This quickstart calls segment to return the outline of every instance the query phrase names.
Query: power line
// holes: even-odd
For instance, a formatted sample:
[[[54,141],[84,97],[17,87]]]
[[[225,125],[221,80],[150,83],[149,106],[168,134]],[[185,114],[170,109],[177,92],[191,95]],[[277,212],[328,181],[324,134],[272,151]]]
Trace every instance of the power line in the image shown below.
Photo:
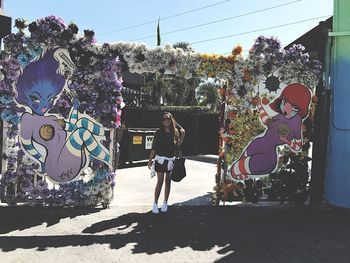
[[[326,15],[324,16],[316,17],[308,19],[298,21],[290,23],[275,26],[259,29],[254,30],[240,33],[214,38],[198,41],[193,42],[189,43],[191,45],[206,42],[213,41],[221,39],[228,38],[232,37],[246,34],[253,33],[266,30],[278,28],[292,25],[306,22],[332,16],[330,15]]]
[[[254,14],[273,9],[298,2],[302,1],[304,0],[296,0],[294,1],[289,2],[282,4],[277,5],[270,7],[261,9],[246,13],[218,20],[216,20],[209,22],[188,27],[179,29],[176,30],[163,33],[160,35],[165,35],[179,32],[208,25],[217,23],[229,20]],[[146,39],[151,38],[153,38],[157,35],[151,35],[132,40],[130,41],[137,41]]]
[[[201,7],[194,9],[189,10],[184,12],[172,15],[162,18],[161,19],[162,21],[176,17],[186,14],[194,12],[208,8],[227,2],[232,1],[230,0],[225,0],[216,3]],[[147,22],[131,26],[114,30],[109,32],[104,33],[97,35],[100,36],[105,35],[117,32],[128,30],[130,29],[139,27],[157,22],[159,20],[153,20],[148,22]]]

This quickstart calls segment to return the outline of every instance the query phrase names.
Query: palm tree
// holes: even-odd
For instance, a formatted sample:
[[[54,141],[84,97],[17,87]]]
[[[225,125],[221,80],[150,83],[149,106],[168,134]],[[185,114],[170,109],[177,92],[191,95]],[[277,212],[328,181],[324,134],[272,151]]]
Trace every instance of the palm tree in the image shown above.
[[[190,43],[183,41],[179,41],[181,42],[177,42],[173,44],[173,48],[179,48],[184,50],[185,51],[194,51],[190,44]]]

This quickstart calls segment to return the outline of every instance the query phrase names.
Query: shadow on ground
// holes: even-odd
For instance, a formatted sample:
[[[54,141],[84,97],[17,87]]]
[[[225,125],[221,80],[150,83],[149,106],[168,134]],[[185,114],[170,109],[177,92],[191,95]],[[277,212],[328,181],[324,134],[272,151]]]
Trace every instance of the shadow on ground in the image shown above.
[[[220,207],[190,207],[182,206],[180,207],[170,207],[168,214],[154,215],[150,213],[129,213],[113,219],[97,222],[84,229],[80,235],[34,236],[0,236],[0,248],[4,251],[12,251],[20,248],[43,250],[47,248],[57,248],[71,246],[88,246],[96,244],[109,244],[111,249],[120,249],[131,243],[135,246],[131,252],[150,254],[168,252],[180,248],[188,247],[196,251],[208,251],[214,249],[222,258],[216,262],[343,262],[349,262],[350,254],[348,247],[350,240],[350,210],[314,210],[307,208],[269,208],[224,206]],[[42,221],[40,213],[33,213],[34,221]],[[62,217],[57,215],[56,220]],[[2,225],[6,223],[2,219]]]
[[[171,204],[174,206],[209,206],[213,204],[212,197],[213,193],[207,192],[207,194],[190,199],[183,202]]]
[[[5,234],[17,230],[23,230],[46,223],[48,227],[59,223],[61,219],[66,218],[72,218],[83,215],[87,215],[93,213],[99,212],[103,208],[90,208],[86,207],[76,208],[54,208],[34,207],[22,206],[24,207],[17,206],[19,207],[0,207],[0,234]]]

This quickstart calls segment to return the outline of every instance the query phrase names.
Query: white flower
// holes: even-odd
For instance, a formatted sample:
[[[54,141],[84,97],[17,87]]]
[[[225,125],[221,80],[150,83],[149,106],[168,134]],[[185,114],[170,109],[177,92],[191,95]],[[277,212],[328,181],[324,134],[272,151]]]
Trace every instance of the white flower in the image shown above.
[[[193,75],[189,72],[186,72],[184,76],[185,79],[190,79],[192,76]]]
[[[91,195],[96,195],[99,191],[99,190],[97,186],[93,187],[91,189]]]
[[[5,151],[6,156],[9,157],[16,157],[18,152],[20,148],[18,147],[7,147]]]
[[[25,166],[30,166],[34,164],[36,162],[30,158],[30,157],[26,155],[24,156],[23,156],[22,160],[22,164],[27,165]]]
[[[90,196],[92,193],[92,188],[89,188],[85,190],[84,194],[88,196]]]
[[[16,142],[17,141],[13,138],[7,138],[5,143],[6,147],[14,147]]]
[[[87,168],[83,170],[82,179],[85,183],[86,182],[90,181],[93,177],[94,176],[93,171],[89,166],[88,168]]]

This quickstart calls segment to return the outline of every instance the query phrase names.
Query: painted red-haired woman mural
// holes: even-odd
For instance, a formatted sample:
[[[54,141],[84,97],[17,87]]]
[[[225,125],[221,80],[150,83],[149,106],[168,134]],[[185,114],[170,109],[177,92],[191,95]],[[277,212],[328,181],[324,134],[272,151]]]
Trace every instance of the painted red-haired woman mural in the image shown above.
[[[302,147],[302,133],[301,128],[303,119],[307,118],[311,98],[311,94],[308,88],[299,83],[293,83],[286,86],[279,97],[274,100],[269,107],[278,114],[270,118],[261,104],[261,100],[258,96],[258,107],[260,119],[263,124],[266,128],[265,132],[252,140],[245,149],[239,159],[234,161],[231,167],[231,175],[233,179],[242,180],[249,178],[251,176],[260,176],[267,175],[276,169],[278,160],[277,151],[278,146],[288,145],[294,152],[300,151]]]

